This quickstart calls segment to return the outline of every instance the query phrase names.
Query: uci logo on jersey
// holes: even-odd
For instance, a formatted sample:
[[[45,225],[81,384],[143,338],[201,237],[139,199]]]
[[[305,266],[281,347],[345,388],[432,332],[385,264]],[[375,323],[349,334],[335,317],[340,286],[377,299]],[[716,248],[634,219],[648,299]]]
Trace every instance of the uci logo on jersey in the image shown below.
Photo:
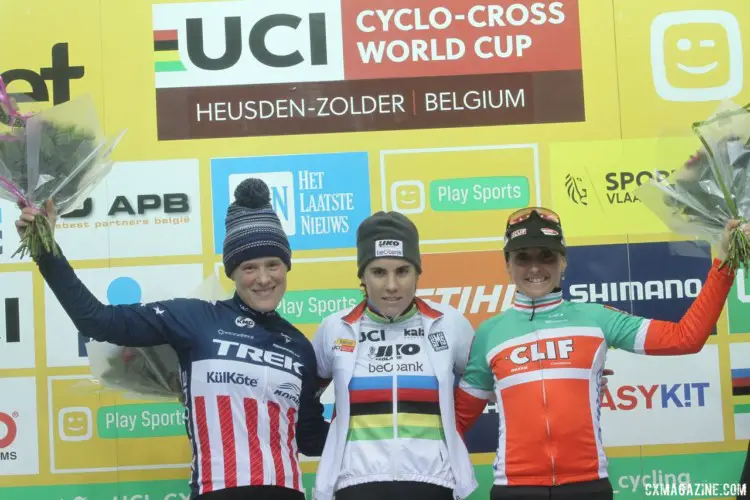
[[[238,327],[253,328],[255,325],[254,321],[251,318],[239,316],[235,319],[235,323]]]

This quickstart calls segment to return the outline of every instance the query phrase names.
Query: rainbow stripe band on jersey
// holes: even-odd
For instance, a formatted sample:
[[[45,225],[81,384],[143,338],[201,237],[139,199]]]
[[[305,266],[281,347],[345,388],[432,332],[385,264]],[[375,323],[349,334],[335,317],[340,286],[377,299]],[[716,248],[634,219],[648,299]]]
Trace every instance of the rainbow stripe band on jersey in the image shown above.
[[[350,383],[351,417],[347,439],[351,441],[376,440],[399,438],[442,440],[444,436],[440,415],[437,379],[433,376],[398,375],[394,377],[389,376],[367,377],[353,377]],[[394,380],[396,384],[397,411],[394,418]]]

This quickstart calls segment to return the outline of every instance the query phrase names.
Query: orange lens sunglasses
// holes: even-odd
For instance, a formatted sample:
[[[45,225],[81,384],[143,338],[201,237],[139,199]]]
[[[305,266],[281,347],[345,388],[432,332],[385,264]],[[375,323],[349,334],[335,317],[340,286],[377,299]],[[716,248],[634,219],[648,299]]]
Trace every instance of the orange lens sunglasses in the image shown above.
[[[559,215],[553,211],[542,207],[528,207],[516,211],[508,217],[506,228],[524,221],[530,217],[532,213],[536,212],[541,218],[557,224],[562,224]]]

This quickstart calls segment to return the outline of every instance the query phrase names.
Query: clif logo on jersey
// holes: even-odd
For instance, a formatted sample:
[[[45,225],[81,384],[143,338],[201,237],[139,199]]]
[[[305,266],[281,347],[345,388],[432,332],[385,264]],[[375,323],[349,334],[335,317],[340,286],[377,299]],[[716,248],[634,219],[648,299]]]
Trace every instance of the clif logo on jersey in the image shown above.
[[[528,363],[545,360],[568,359],[573,351],[573,339],[562,339],[560,340],[550,340],[514,348],[509,355],[509,360],[516,365],[524,365]]]
[[[239,316],[235,319],[235,323],[238,327],[253,328],[255,325],[254,321],[251,318]]]

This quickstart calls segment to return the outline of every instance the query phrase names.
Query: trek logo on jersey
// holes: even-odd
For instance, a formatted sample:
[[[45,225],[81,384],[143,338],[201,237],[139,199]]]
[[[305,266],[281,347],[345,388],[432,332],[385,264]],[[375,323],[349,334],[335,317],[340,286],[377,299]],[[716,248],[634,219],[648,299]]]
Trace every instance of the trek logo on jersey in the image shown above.
[[[241,373],[224,371],[225,372],[210,371],[212,372],[207,372],[206,383],[214,383],[229,384],[242,385],[250,387],[258,387],[258,379],[255,379]]]
[[[381,329],[379,330],[371,330],[367,332],[360,332],[360,342],[367,342],[365,341],[375,342],[386,341],[385,329]]]
[[[546,360],[569,359],[570,355],[573,351],[573,339],[560,339],[558,340],[551,340],[513,348],[509,355],[508,359],[513,363],[517,365],[524,365],[530,362],[534,362]]]
[[[237,342],[215,339],[213,339],[214,344],[219,344],[217,355],[224,357],[234,357],[239,359],[248,360],[252,363],[262,365],[269,365],[297,375],[301,377],[302,373],[303,364],[295,361],[289,356],[251,346]]]
[[[627,411],[634,410],[640,407],[645,409],[664,408],[678,408],[705,407],[706,392],[712,385],[708,382],[688,382],[688,383],[641,385],[623,385],[617,388],[614,392],[610,392],[609,388],[605,388],[601,396],[601,407],[614,411],[621,410]]]
[[[253,328],[255,325],[255,323],[251,318],[239,316],[235,319],[235,324],[239,327],[249,328]]]
[[[335,351],[338,350],[344,352],[353,352],[355,347],[355,341],[351,339],[338,338],[334,342],[333,350]]]
[[[371,360],[382,361],[389,361],[394,359],[401,359],[405,356],[416,355],[421,351],[419,344],[394,344],[396,345],[370,346],[368,356]]]
[[[448,345],[447,340],[443,332],[435,332],[428,335],[428,338],[433,348],[436,352],[448,349]]]

